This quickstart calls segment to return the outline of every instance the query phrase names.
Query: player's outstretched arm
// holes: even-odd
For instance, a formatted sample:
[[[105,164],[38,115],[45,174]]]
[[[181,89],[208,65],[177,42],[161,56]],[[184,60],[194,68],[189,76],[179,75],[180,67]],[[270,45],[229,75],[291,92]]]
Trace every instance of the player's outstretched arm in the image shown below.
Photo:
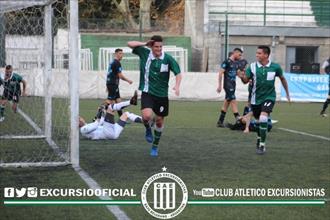
[[[129,83],[130,84],[134,83],[133,82],[133,81],[127,78],[120,72],[119,74],[118,72],[118,77],[122,80],[123,80]]]
[[[176,81],[175,85],[173,89],[175,92],[176,96],[179,96],[180,94],[180,86],[182,79],[182,74],[180,73],[176,75]]]
[[[251,120],[252,114],[254,113],[250,112],[248,113],[244,116],[243,116],[245,120],[245,124],[246,122],[245,127],[244,133],[249,133],[249,128]]]
[[[222,89],[222,77],[223,75],[225,70],[224,69],[220,69],[219,73],[218,74],[218,83],[217,92],[220,93]]]
[[[282,85],[286,92],[286,96],[289,103],[291,102],[290,97],[288,86],[288,84],[284,76],[283,75],[279,77],[281,81]]]
[[[247,84],[250,80],[244,72],[240,70],[237,70],[237,76],[241,79],[244,84]]]
[[[26,80],[23,79],[21,82],[22,82],[23,86],[22,96],[26,96],[28,94],[26,92],[27,84]]]

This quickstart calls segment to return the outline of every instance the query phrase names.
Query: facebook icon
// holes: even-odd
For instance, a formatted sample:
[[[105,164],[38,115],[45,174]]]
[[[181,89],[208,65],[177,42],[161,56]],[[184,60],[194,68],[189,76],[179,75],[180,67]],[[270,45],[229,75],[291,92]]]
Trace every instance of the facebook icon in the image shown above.
[[[11,187],[8,187],[4,188],[4,197],[9,198],[14,198],[15,196],[15,189]]]

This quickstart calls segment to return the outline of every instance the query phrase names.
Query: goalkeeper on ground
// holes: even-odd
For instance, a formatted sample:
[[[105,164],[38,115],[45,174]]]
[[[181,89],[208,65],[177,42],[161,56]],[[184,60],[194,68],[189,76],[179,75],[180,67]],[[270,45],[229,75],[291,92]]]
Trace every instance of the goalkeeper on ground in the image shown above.
[[[26,81],[19,74],[15,73],[13,73],[13,69],[11,65],[7,65],[5,68],[5,73],[4,78],[0,80],[0,84],[3,84],[4,88],[4,89],[0,102],[0,122],[1,122],[5,119],[4,117],[4,113],[6,105],[8,101],[12,101],[13,103],[12,108],[15,113],[16,113],[17,109],[17,105],[19,102],[19,98],[22,94],[22,96],[26,96]],[[23,90],[21,93],[21,82],[23,85]]]
[[[123,113],[116,124],[114,120],[114,115],[115,111],[118,111],[130,105],[137,105],[137,91],[135,91],[134,96],[128,101],[107,105],[100,106],[97,115],[96,120],[92,123],[87,124],[81,116],[79,119],[79,124],[81,135],[89,139],[95,140],[108,139],[118,139],[126,124],[128,119],[133,122],[142,123],[142,118],[139,116],[132,113],[126,112]]]

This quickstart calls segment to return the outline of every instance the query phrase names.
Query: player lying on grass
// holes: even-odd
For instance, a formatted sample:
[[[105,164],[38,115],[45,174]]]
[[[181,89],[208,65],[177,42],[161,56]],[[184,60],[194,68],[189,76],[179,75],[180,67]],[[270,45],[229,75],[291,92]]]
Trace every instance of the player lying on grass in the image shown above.
[[[235,124],[231,124],[229,123],[225,126],[233,130],[241,130],[245,133],[249,133],[250,131],[257,132],[257,122],[255,119],[251,119],[253,115],[253,113],[250,106],[245,106],[243,114],[243,116],[239,117],[239,121],[238,119]],[[272,120],[270,116],[268,117],[267,128],[268,132],[271,131],[273,124],[277,123],[279,121],[275,120]]]
[[[22,96],[26,96],[26,82],[19,74],[15,73],[13,73],[13,69],[11,65],[7,65],[5,68],[5,73],[3,78],[2,80],[0,76],[0,86],[2,85],[4,86],[4,90],[0,100],[0,122],[4,121],[5,117],[4,116],[5,107],[6,107],[8,101],[12,101],[13,105],[12,106],[13,111],[16,113],[17,109],[17,105],[19,102],[19,98],[22,94]],[[23,90],[21,93],[21,82],[23,85]]]
[[[137,93],[136,90],[134,96],[128,101],[107,105],[101,105],[98,110],[97,116],[97,120],[92,123],[86,123],[82,117],[79,118],[79,124],[81,135],[89,139],[95,140],[118,139],[126,124],[128,119],[133,122],[142,123],[142,118],[139,116],[132,113],[126,112],[123,113],[117,123],[115,123],[114,118],[114,113],[130,105],[137,105]]]
[[[226,126],[232,130],[243,130],[244,133],[250,133],[248,132],[253,131],[257,132],[258,128],[258,123],[259,122],[254,119],[250,120],[253,116],[253,112],[251,106],[252,91],[253,87],[253,83],[254,81],[250,79],[249,81],[248,92],[248,102],[243,111],[242,117],[240,116],[237,121],[233,124],[227,123]],[[267,123],[267,131],[269,132],[272,128],[273,123],[277,123],[277,121],[272,121],[270,115],[269,115]]]

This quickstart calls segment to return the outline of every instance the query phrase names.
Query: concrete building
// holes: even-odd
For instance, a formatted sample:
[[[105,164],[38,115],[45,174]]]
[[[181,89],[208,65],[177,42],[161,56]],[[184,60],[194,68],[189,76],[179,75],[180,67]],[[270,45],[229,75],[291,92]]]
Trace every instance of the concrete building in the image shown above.
[[[267,1],[267,5],[263,5],[266,1],[260,0],[228,1],[224,0],[186,0],[185,11],[185,35],[191,36],[192,40],[193,54],[193,71],[206,71],[215,72],[219,70],[219,63],[228,55],[225,55],[225,41],[226,31],[228,31],[228,50],[237,47],[243,48],[245,57],[249,61],[255,61],[255,52],[257,45],[267,45],[271,47],[272,51],[272,59],[280,64],[289,73],[291,64],[296,64],[301,66],[301,72],[317,72],[317,64],[322,62],[330,57],[330,31],[329,27],[319,27],[314,16],[311,4],[307,1]],[[228,26],[226,29],[226,14],[227,12]]]

